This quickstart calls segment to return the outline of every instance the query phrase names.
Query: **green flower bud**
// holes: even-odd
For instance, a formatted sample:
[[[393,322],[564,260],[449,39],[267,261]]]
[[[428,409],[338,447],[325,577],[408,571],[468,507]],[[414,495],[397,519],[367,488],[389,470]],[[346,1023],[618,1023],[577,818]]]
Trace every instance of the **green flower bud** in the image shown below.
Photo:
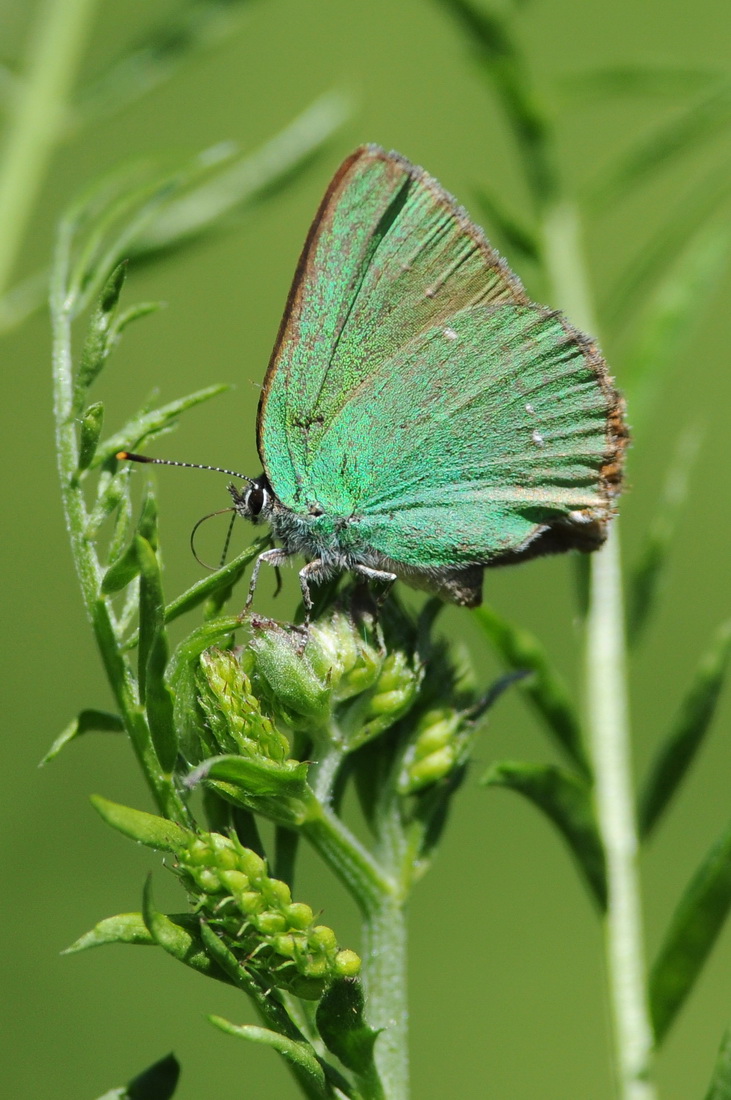
[[[223,890],[217,871],[207,868],[202,868],[194,871],[193,876],[194,881],[201,891],[207,894],[220,894]]]
[[[291,903],[291,892],[289,886],[281,880],[273,879],[268,879],[262,887],[262,893],[272,904],[276,904],[279,907],[289,907]]]
[[[286,915],[289,922],[292,927],[298,929],[306,929],[312,924],[313,918],[313,912],[310,906],[304,903],[293,903],[288,906],[286,910]]]
[[[199,701],[219,752],[263,757],[279,762],[285,761],[290,755],[289,740],[278,731],[271,720],[262,713],[259,701],[253,693],[251,683],[236,655],[228,650],[211,649],[201,654],[198,684],[200,690]]]
[[[339,611],[334,611],[327,621],[315,624],[310,628],[310,638],[306,651],[318,675],[327,682],[335,702],[343,701],[370,688],[375,681],[381,668],[383,659],[377,648],[365,641],[350,617]]]
[[[272,941],[275,951],[280,955],[285,957],[292,958],[299,952],[293,934],[281,934],[275,936]]]
[[[417,734],[417,739],[414,746],[414,756],[416,760],[421,759],[442,748],[452,740],[459,729],[462,719],[459,713],[448,707],[428,712],[420,721]]]
[[[253,922],[257,930],[268,936],[283,932],[287,926],[287,921],[284,914],[270,910],[265,910],[255,916]]]
[[[353,951],[349,949],[342,949],[337,952],[334,962],[334,970],[338,977],[356,977],[360,972],[362,963],[360,957]]]
[[[452,708],[435,708],[423,714],[416,728],[414,740],[404,759],[404,764],[398,786],[402,794],[412,794],[443,779],[452,772],[459,760],[464,746],[465,734],[464,714]]]
[[[409,771],[409,793],[413,793],[442,779],[452,771],[456,761],[456,752],[454,746],[448,745],[413,764]]]
[[[266,876],[266,863],[258,854],[248,849],[242,848],[240,856],[240,865],[241,869],[249,878],[252,883],[257,882]]]
[[[274,707],[293,724],[317,727],[328,720],[330,691],[326,680],[317,674],[305,652],[300,652],[298,639],[274,625],[258,629],[250,643],[250,652],[254,653],[256,674],[261,680]]]
[[[238,898],[242,897],[247,890],[249,883],[248,877],[242,872],[238,870],[225,870],[219,874],[220,881],[231,894]]]
[[[337,947],[337,943],[335,935],[332,929],[327,926],[322,925],[318,925],[311,932],[309,938],[309,945],[314,950],[316,949],[325,952],[334,952]]]
[[[248,966],[259,971],[267,983],[309,999],[318,999],[333,979],[343,974],[345,965],[354,973],[357,957],[353,952],[339,951],[334,931],[325,925],[312,926],[313,914],[310,906],[292,901],[288,884],[268,876],[266,863],[258,854],[242,846],[237,838],[211,833],[193,837],[178,852],[178,872],[195,899],[197,907],[217,930],[235,956]]]
[[[247,916],[252,916],[261,910],[264,906],[264,902],[261,896],[258,892],[246,892],[237,897],[237,903],[242,913]]]
[[[421,679],[421,669],[411,661],[404,651],[398,650],[386,656],[373,687],[367,692],[353,700],[340,717],[340,725],[351,751],[378,736],[390,727],[409,710],[415,701]]]
[[[327,977],[331,969],[329,961],[326,957],[311,957],[302,963],[302,971],[306,977],[313,978],[322,978]]]

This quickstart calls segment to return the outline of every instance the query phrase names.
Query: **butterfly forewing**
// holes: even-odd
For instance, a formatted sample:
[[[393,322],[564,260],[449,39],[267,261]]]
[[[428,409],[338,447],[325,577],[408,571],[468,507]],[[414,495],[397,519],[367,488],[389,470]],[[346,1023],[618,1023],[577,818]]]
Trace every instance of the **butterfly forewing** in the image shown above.
[[[306,242],[264,386],[259,415],[259,449],[265,468],[281,501],[291,508],[301,507],[313,459],[334,417],[347,407],[354,392],[367,384],[379,365],[394,356],[404,344],[477,302],[527,302],[520,284],[464,213],[432,178],[396,154],[389,154],[375,146],[364,146],[345,162],[328,190]]]

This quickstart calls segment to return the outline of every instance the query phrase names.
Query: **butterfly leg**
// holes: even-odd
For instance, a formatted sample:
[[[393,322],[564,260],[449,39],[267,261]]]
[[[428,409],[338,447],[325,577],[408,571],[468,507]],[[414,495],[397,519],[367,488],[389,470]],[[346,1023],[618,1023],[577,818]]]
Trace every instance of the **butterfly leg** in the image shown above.
[[[282,548],[272,548],[261,553],[258,557],[253,568],[248,592],[243,611],[246,613],[249,609],[253,600],[254,593],[257,583],[261,564],[264,562],[278,569],[281,565],[285,564],[290,556]]]
[[[330,567],[325,565],[321,559],[314,559],[306,564],[299,572],[299,577],[305,611],[304,629],[308,632],[311,618],[311,614],[314,604],[310,590],[310,583],[325,580],[331,575],[332,571]]]
[[[381,608],[393,584],[398,576],[390,571],[380,570],[360,564],[356,564],[351,568],[354,573],[364,578],[365,581],[373,581],[380,582],[382,586],[380,593],[376,595],[370,594],[374,609],[373,622],[375,633],[381,656],[386,656],[386,645],[379,619]]]
[[[376,597],[376,606],[380,607],[397,578],[396,574],[388,571],[375,569],[361,564],[355,564],[352,568],[353,572],[371,581],[381,582],[385,586],[380,596]]]

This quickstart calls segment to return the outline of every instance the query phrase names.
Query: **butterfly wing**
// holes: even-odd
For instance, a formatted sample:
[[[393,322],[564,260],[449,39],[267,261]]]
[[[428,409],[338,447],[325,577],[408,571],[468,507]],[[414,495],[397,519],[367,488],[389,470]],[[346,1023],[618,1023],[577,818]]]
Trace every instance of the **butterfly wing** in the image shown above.
[[[617,399],[603,372],[603,361],[587,339],[570,327],[560,315],[534,306],[508,304],[495,308],[476,306],[453,315],[448,326],[431,329],[383,362],[332,421],[309,470],[309,478],[326,503],[344,492],[352,504],[349,536],[358,544],[374,547],[393,560],[424,569],[471,563],[495,563],[528,554],[532,543],[553,528],[552,539],[545,539],[539,550],[598,545],[619,476],[611,412]]]
[[[258,449],[273,488],[283,505],[303,515],[314,507],[351,520],[343,536],[355,552],[367,545],[396,561],[420,568],[504,560],[523,554],[532,542],[558,521],[578,532],[565,545],[580,544],[588,527],[606,519],[621,443],[617,399],[597,351],[558,316],[530,304],[520,284],[465,214],[432,178],[397,155],[366,145],[346,160],[330,185],[305,244],[265,382],[258,415]]]

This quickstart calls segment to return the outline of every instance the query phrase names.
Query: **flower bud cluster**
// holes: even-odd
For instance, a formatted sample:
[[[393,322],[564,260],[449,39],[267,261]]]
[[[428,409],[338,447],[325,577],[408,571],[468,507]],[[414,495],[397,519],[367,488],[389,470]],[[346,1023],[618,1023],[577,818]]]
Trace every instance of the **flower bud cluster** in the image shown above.
[[[421,669],[417,660],[398,647],[385,655],[381,647],[364,638],[349,616],[336,609],[327,619],[312,625],[304,651],[299,650],[290,635],[282,631],[269,630],[254,638],[246,655],[256,687],[261,687],[275,711],[294,727],[313,730],[330,728],[332,719],[350,751],[382,733],[406,713],[415,700],[421,678]]]
[[[307,999],[319,999],[331,981],[338,977],[352,977],[359,973],[361,962],[356,952],[338,948],[335,934],[328,926],[316,924],[312,909],[306,904],[293,901],[287,884],[268,875],[265,860],[236,840],[216,833],[198,835],[178,855],[178,871],[187,888],[214,926],[224,933],[228,946],[244,966],[262,974],[266,983]]]
[[[278,762],[286,760],[291,753],[288,738],[277,730],[270,718],[262,713],[259,701],[253,693],[251,683],[236,655],[228,650],[211,649],[201,654],[198,678],[199,700],[205,716],[208,729],[213,736],[218,752],[264,757]]]
[[[399,781],[399,789],[402,794],[413,794],[440,781],[450,774],[462,760],[469,734],[463,713],[453,708],[444,707],[431,709],[422,715],[417,725],[413,741],[404,757],[403,766]]]

